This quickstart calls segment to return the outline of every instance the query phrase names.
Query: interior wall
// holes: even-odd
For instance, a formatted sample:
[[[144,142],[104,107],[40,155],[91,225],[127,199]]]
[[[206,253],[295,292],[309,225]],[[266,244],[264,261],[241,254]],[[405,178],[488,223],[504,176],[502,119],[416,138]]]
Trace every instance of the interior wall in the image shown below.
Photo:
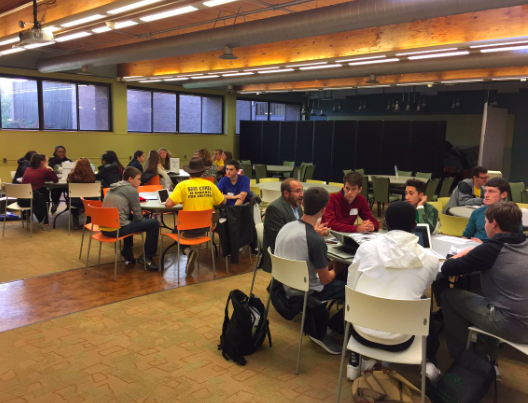
[[[6,182],[10,182],[10,171],[16,170],[18,160],[30,149],[51,156],[56,145],[62,145],[66,147],[68,157],[73,160],[83,157],[88,157],[97,167],[100,162],[101,155],[107,150],[114,150],[120,158],[121,163],[126,166],[134,152],[139,149],[147,152],[164,146],[172,152],[173,156],[181,158],[181,164],[186,163],[193,155],[194,150],[205,147],[212,151],[216,148],[233,151],[234,157],[238,157],[238,138],[235,134],[236,116],[236,96],[218,91],[191,91],[195,93],[224,95],[224,122],[223,135],[153,133],[127,133],[127,117],[126,84],[112,79],[106,79],[94,77],[84,77],[73,74],[54,74],[44,75],[32,70],[0,68],[0,74],[8,74],[68,80],[111,84],[113,132],[44,131],[0,130],[0,178]],[[143,87],[156,89],[175,90],[187,92],[180,87],[169,85],[159,85],[153,84]],[[133,86],[142,86],[140,83]]]

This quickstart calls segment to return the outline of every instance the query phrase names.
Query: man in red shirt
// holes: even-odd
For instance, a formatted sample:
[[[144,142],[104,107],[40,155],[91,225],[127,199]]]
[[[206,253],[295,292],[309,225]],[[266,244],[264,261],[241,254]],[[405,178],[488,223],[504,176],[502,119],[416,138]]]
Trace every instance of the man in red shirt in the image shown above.
[[[375,219],[370,210],[367,200],[361,195],[363,179],[362,175],[357,172],[353,171],[344,176],[344,188],[339,192],[331,195],[321,222],[326,223],[328,227],[335,231],[350,233],[354,233],[373,232],[379,230],[379,222]],[[359,225],[354,225],[358,216],[364,221]]]

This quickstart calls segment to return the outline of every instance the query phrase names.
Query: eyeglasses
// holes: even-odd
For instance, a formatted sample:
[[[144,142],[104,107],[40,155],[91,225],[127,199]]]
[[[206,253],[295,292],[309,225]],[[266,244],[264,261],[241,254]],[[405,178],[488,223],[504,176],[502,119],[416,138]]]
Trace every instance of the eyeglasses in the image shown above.
[[[480,176],[477,178],[484,180],[488,180],[489,178],[489,176],[482,177]]]

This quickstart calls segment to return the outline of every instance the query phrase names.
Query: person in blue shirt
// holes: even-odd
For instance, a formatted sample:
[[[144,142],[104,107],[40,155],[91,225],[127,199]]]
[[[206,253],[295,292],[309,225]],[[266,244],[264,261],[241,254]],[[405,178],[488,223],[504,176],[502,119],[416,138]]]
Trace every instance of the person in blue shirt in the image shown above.
[[[488,239],[485,229],[485,213],[489,206],[499,202],[504,202],[510,193],[510,185],[504,178],[492,178],[486,184],[483,202],[484,206],[472,212],[467,225],[463,233],[463,238],[471,239],[477,242],[480,242]]]
[[[223,193],[227,203],[227,205],[239,205],[249,201],[250,183],[249,177],[240,175],[236,172],[240,169],[239,163],[233,160],[225,161],[225,166],[226,176],[221,179],[218,184],[219,190]]]

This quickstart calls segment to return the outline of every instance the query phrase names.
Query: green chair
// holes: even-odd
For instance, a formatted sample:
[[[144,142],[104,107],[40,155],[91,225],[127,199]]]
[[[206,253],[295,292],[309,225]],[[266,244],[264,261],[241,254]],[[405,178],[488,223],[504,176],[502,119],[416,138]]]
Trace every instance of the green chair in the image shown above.
[[[374,195],[373,193],[368,191],[368,178],[364,176],[363,178],[361,195],[365,197],[365,198],[369,204],[369,207],[372,208],[373,201]]]
[[[343,170],[343,175],[345,176],[349,173],[353,171],[350,169],[346,170]]]
[[[525,183],[523,182],[509,182],[510,185],[512,201],[516,203],[522,203],[522,194],[521,192],[526,189]]]
[[[412,177],[412,171],[404,171],[398,170],[397,173],[398,171],[398,176],[403,176]]]
[[[292,178],[296,179],[297,180],[302,181],[302,173],[303,169],[299,166],[295,167],[292,173]]]
[[[242,171],[243,169],[243,174],[251,179],[253,179],[254,178],[253,173],[253,168],[251,164],[248,164],[244,162],[242,162],[241,165]]]
[[[432,175],[432,173],[427,173],[417,172],[416,175],[416,177],[424,178],[425,179],[429,179],[427,180],[431,179]]]
[[[378,217],[380,217],[383,210],[380,208],[380,204],[384,210],[385,203],[390,203],[401,199],[397,196],[389,195],[390,178],[381,178],[373,176],[372,179],[373,192],[374,200],[377,204],[378,213]]]
[[[251,161],[249,160],[240,160],[240,163],[243,164],[247,164],[252,165]]]
[[[315,165],[311,164],[306,166],[305,165],[303,180],[303,182],[307,182],[306,181],[313,178],[314,171],[315,169]]]
[[[448,178],[444,178],[442,184],[438,198],[444,197],[449,197],[450,195],[450,190],[453,183],[454,179],[453,177],[446,177]]]
[[[258,183],[260,183],[260,179],[268,177],[267,173],[267,169],[266,165],[259,164],[255,164],[254,168],[256,177]]]
[[[295,161],[283,161],[283,165],[286,166],[290,166],[294,167],[295,165]],[[283,176],[285,178],[291,177],[291,173],[287,172],[288,173],[284,173]]]
[[[427,200],[430,201],[434,201],[434,197],[440,181],[439,179],[432,179],[427,182],[425,194],[427,196]]]
[[[354,171],[358,172],[359,173],[363,176],[365,175],[365,173],[364,169],[355,169]]]
[[[521,193],[521,203],[528,203],[528,191],[526,190],[522,190]]]

